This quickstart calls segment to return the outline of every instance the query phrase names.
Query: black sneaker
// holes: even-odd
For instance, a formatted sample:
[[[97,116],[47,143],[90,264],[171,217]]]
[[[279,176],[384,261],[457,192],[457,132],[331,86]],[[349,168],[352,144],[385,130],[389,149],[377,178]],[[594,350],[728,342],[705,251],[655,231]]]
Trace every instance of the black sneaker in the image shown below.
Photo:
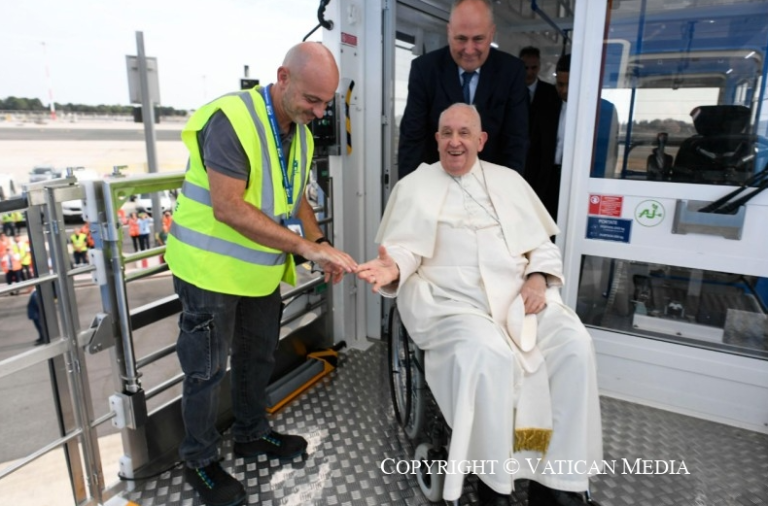
[[[589,504],[595,504],[594,501],[590,503],[586,502],[582,493],[567,492],[550,488],[543,485],[535,481],[529,481],[528,496],[528,506],[583,506]]]
[[[478,476],[478,490],[479,504],[482,506],[509,506],[509,495],[500,494],[487,485]]]
[[[294,435],[284,435],[272,430],[269,434],[257,440],[245,443],[237,442],[234,443],[234,453],[238,456],[247,459],[255,458],[261,455],[266,455],[270,458],[291,459],[303,454],[306,450],[307,446],[307,442],[303,437]]]
[[[221,468],[219,462],[213,462],[207,466],[200,468],[193,468],[185,467],[184,474],[186,480],[198,494],[204,503],[208,506],[238,506],[243,504],[246,498],[246,491],[241,483]]]

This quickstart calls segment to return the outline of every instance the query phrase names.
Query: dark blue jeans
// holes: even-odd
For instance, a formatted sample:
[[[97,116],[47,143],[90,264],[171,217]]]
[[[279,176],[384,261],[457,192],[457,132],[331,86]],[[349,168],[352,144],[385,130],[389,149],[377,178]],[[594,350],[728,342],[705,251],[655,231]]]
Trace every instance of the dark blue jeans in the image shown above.
[[[258,439],[271,430],[266,415],[266,389],[274,367],[274,353],[278,343],[282,302],[279,287],[272,294],[262,297],[242,297],[203,290],[174,276],[174,287],[184,307],[179,319],[180,332],[177,344],[177,353],[185,376],[183,384],[182,411],[186,434],[178,452],[189,467],[204,467],[218,458],[217,447],[221,437],[215,426],[219,401],[220,383],[226,373],[227,359],[231,353],[231,390],[234,418],[232,432],[235,442],[248,442]]]

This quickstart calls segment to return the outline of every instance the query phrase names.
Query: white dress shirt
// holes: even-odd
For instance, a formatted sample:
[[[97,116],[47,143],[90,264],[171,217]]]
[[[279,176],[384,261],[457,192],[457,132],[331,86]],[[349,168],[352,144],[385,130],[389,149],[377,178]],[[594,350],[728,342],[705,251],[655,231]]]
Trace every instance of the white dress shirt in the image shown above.
[[[475,94],[478,84],[479,80],[479,76],[481,69],[477,68],[471,78],[470,85],[470,104],[474,103]],[[463,84],[463,79],[462,74],[466,71],[460,67],[458,67],[459,83],[461,87]]]
[[[564,133],[566,120],[567,106],[567,102],[563,100],[561,107],[558,126],[557,135],[557,140],[555,158],[555,165],[561,165],[562,161],[564,145]]]

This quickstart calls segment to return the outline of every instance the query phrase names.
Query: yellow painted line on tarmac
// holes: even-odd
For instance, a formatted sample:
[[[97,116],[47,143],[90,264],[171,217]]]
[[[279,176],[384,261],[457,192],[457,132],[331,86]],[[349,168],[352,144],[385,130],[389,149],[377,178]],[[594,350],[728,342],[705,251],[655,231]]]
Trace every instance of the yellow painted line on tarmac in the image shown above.
[[[120,497],[114,497],[103,506],[140,506],[139,504]]]

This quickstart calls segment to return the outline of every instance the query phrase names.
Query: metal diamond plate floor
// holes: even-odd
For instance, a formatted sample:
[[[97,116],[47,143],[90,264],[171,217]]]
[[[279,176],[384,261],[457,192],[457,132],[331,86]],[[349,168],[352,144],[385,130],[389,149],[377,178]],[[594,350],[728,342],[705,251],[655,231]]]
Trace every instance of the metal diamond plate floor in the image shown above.
[[[380,468],[383,459],[408,460],[413,457],[413,448],[396,423],[390,399],[387,371],[386,346],[377,342],[366,350],[347,350],[342,353],[339,367],[273,417],[274,429],[305,435],[309,442],[308,457],[284,463],[264,458],[252,464],[233,457],[231,440],[226,435],[221,450],[223,467],[244,483],[248,492],[248,504],[270,506],[316,505],[321,506],[427,505],[432,504],[423,496],[413,475],[384,474]],[[592,487],[593,497],[604,506],[644,505],[739,506],[768,505],[768,436],[698,419],[608,398],[601,398],[604,431],[605,459],[618,461],[616,472],[595,477]],[[184,484],[181,469],[174,469],[126,494],[126,498],[142,506],[198,506],[202,504],[190,487]],[[622,458],[633,465],[637,458],[674,462],[677,471],[682,460],[690,474],[623,474]],[[476,504],[475,477],[468,477],[461,501],[462,505]],[[518,482],[509,504],[523,506],[527,504],[525,482]]]

